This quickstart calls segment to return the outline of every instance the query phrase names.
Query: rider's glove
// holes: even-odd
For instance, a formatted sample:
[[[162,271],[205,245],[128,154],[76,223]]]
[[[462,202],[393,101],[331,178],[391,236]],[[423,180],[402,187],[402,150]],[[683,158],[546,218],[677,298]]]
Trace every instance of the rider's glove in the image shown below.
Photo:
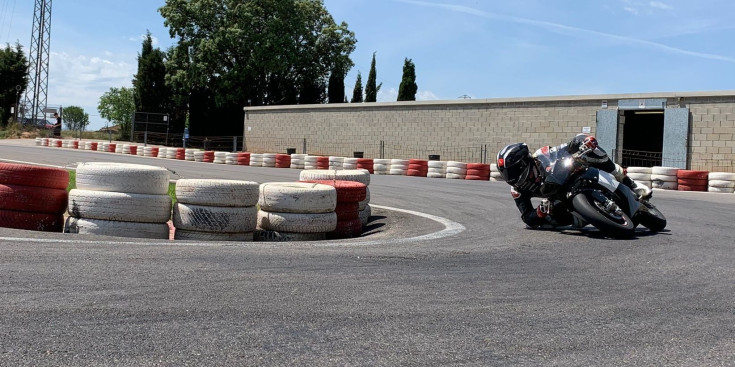
[[[580,143],[579,150],[582,151],[587,151],[596,149],[599,145],[595,137],[591,136],[587,136],[581,144]]]
[[[537,216],[540,218],[544,218],[551,213],[552,206],[550,201],[545,199],[539,204],[539,205],[536,210]]]

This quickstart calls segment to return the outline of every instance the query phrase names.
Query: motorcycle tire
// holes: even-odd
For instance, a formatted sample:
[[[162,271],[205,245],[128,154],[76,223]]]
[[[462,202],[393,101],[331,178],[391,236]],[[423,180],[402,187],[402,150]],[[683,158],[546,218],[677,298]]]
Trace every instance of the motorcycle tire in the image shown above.
[[[654,205],[647,201],[643,200],[642,199],[641,204],[646,208],[641,208],[635,216],[638,223],[644,226],[650,230],[654,232],[658,232],[662,230],[666,227],[667,221],[665,217]]]
[[[591,196],[584,194],[579,194],[573,198],[572,203],[575,211],[583,217],[586,221],[594,226],[602,232],[607,235],[614,238],[629,238],[634,236],[635,232],[635,225],[629,216],[622,212],[618,214],[610,213],[603,209],[598,201]]]

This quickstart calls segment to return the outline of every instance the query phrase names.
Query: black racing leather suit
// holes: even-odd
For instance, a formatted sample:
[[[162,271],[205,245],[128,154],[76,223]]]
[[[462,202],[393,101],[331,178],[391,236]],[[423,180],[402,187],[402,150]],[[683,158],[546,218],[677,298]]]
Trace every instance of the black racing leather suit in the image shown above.
[[[521,213],[521,218],[526,225],[532,228],[544,226],[551,226],[551,227],[572,225],[574,219],[569,208],[563,204],[558,202],[552,203],[553,210],[550,214],[540,217],[531,200],[534,197],[544,197],[541,192],[541,188],[546,177],[537,158],[540,154],[545,154],[554,149],[561,150],[563,149],[572,154],[579,152],[581,146],[590,135],[586,134],[579,134],[572,139],[569,143],[560,145],[555,147],[546,146],[539,149],[533,154],[534,162],[539,168],[539,176],[535,178],[537,184],[530,190],[521,190],[515,187],[511,187],[511,193],[518,208]],[[608,156],[606,152],[599,146],[585,153],[584,152],[585,160],[589,166],[611,173],[616,170],[616,165]]]

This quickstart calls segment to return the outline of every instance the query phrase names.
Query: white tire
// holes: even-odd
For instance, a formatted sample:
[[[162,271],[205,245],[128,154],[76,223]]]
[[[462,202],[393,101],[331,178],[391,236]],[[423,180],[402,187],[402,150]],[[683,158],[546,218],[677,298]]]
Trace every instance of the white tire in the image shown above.
[[[248,242],[252,242],[254,237],[253,232],[237,233],[221,233],[207,232],[191,231],[180,229],[175,229],[174,240],[187,241],[225,241]]]
[[[652,174],[650,178],[651,178],[651,181],[672,182],[677,182],[677,178],[676,175],[668,175],[656,174]]]
[[[667,181],[652,181],[652,185],[651,186],[652,188],[668,190],[677,190],[678,188],[678,183],[674,181],[675,182]]]
[[[344,158],[343,164],[346,165],[352,165],[356,166],[358,163],[358,158]]]
[[[79,218],[73,217],[68,217],[65,226],[64,233],[86,234],[133,238],[143,238],[168,240],[170,229],[168,223],[142,223]]]
[[[679,169],[680,168],[670,167],[655,166],[651,168],[651,173],[655,175],[657,175],[676,176],[677,173]]]
[[[360,220],[363,226],[367,225],[368,222],[371,215],[371,208],[368,204],[364,209],[360,210],[359,215]]]
[[[405,176],[407,174],[407,170],[405,169],[396,169],[392,168],[389,170],[389,174],[392,175],[403,175]]]
[[[173,212],[173,223],[176,228],[192,231],[224,233],[239,233],[250,232],[255,231],[257,207],[220,207],[177,203]]]
[[[466,169],[467,165],[467,164],[463,162],[453,161],[448,161],[447,164],[447,168],[452,167],[461,168]]]
[[[337,225],[337,216],[335,212],[321,213],[294,213],[272,212],[261,210],[258,213],[258,228],[260,229],[284,232],[307,233],[324,233],[334,231]]]
[[[255,233],[254,240],[264,242],[284,242],[307,241],[320,241],[326,239],[326,233],[304,233],[282,232],[266,230],[257,230]]]
[[[277,182],[273,183],[264,183],[260,185],[259,199],[258,203],[261,210],[273,212],[300,213],[320,213],[333,212],[337,203],[337,197],[336,190],[333,186],[312,183],[294,182]]]
[[[398,170],[407,171],[409,167],[408,165],[396,164],[391,164],[390,166],[390,170]]]
[[[646,174],[650,175],[651,173],[652,175],[652,168],[650,167],[638,167],[632,166],[634,167],[628,167],[627,170],[629,177],[631,173]]]
[[[428,165],[429,169],[435,168],[436,169],[441,169],[445,170],[447,166],[447,162],[445,161],[428,161]]]
[[[168,190],[170,177],[169,171],[161,167],[135,164],[104,162],[80,163],[76,169],[76,184],[78,189],[89,190],[116,192],[146,194],[167,194]]]
[[[446,168],[429,168],[427,172],[429,173],[446,174]]]
[[[304,154],[299,154],[293,153],[295,154],[291,154],[292,162],[295,158],[295,160],[301,160],[303,161],[306,157],[308,155]]]
[[[176,182],[176,197],[179,202],[189,204],[215,206],[230,207],[243,207],[254,206],[258,203],[259,183],[255,182],[217,179],[181,179]]]
[[[730,188],[712,187],[708,187],[708,192],[723,193],[733,193],[735,190],[735,188]]]
[[[498,179],[499,180],[503,180],[502,174],[499,172],[495,171],[491,171],[490,176],[492,178]]]
[[[122,153],[122,146],[119,144],[117,144],[115,148],[115,153]]]
[[[710,187],[723,188],[731,188],[735,187],[735,181],[719,180],[714,180],[710,179],[708,182],[708,186]]]
[[[391,163],[391,159],[374,159],[374,165],[379,165],[390,166]]]
[[[446,173],[430,172],[427,173],[427,178],[446,178]]]
[[[409,160],[403,159],[391,159],[390,162],[391,165],[397,165],[406,166],[406,168],[409,164]]]
[[[718,180],[731,181],[735,181],[735,173],[725,172],[711,172],[708,174],[709,180]]]
[[[80,218],[133,222],[156,223],[165,223],[171,218],[171,198],[167,195],[158,195],[114,192],[94,191],[74,189],[69,192],[68,213],[72,216]]]
[[[652,179],[651,174],[649,173],[628,172],[627,176],[634,180],[639,181],[651,181]]]
[[[130,145],[126,144],[122,146],[122,153],[125,154],[130,154]]]
[[[382,171],[386,172],[390,170],[390,165],[380,164],[374,164],[374,171]]]
[[[498,172],[497,168],[497,164],[493,163],[494,164],[490,164],[490,168],[491,172]]]
[[[448,166],[446,172],[448,173],[447,174],[466,175],[467,171],[467,169],[465,168],[454,166]]]
[[[358,169],[354,170],[305,170],[300,173],[299,180],[303,181],[318,180],[338,180],[359,182],[369,186],[370,182],[370,174],[367,170]]]
[[[466,175],[451,173],[448,172],[446,175],[446,178],[449,179],[459,179],[464,180],[466,176]]]
[[[160,147],[157,156],[157,158],[166,158],[168,149],[166,148]]]

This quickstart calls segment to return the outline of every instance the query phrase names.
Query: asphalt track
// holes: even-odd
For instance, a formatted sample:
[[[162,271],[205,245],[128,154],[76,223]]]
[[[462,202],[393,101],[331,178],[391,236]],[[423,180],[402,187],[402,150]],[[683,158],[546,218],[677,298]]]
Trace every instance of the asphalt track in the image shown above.
[[[135,241],[0,229],[0,366],[33,365],[253,365],[380,366],[473,365],[671,365],[704,366],[735,365],[735,195],[655,191],[653,201],[669,219],[669,230],[655,235],[642,230],[634,240],[605,240],[595,230],[537,231],[524,229],[506,185],[501,183],[373,175],[370,187],[372,203],[387,208],[376,208],[368,235],[358,240],[279,244],[253,243],[242,245],[179,243],[148,244]],[[263,182],[297,180],[298,170],[228,166],[30,146],[27,142],[0,141],[0,158],[60,166],[82,161],[128,161],[169,167],[180,178],[233,178]],[[387,207],[427,214],[421,216]]]

